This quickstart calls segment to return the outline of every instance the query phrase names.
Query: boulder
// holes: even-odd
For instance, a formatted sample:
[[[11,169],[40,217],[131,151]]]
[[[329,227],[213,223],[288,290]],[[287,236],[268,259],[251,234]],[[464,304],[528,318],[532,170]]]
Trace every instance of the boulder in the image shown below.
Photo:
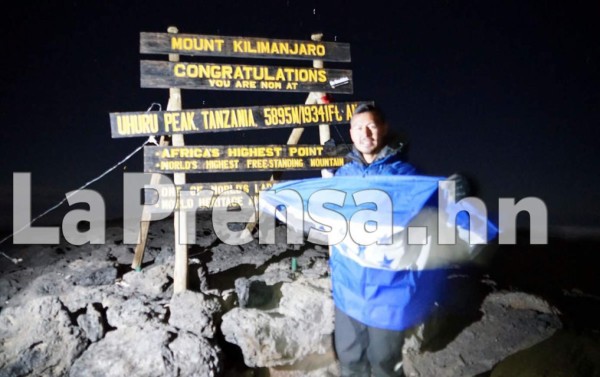
[[[115,328],[120,328],[152,324],[157,324],[163,322],[167,314],[167,310],[165,307],[168,301],[161,301],[151,300],[147,297],[142,295],[136,295],[108,307],[106,315],[109,325]]]
[[[105,335],[106,329],[104,328],[103,319],[101,311],[96,308],[96,306],[100,306],[99,304],[95,305],[89,304],[86,309],[86,313],[81,315],[77,317],[77,323],[84,332],[86,336],[91,342],[95,342],[101,339]]]
[[[169,324],[179,329],[191,332],[206,337],[212,338],[215,334],[215,327],[213,319],[216,313],[220,312],[221,307],[218,301],[203,294],[191,291],[185,291],[174,295],[169,304],[170,310]]]
[[[23,305],[4,309],[0,314],[0,376],[63,376],[67,374],[72,363],[84,350],[88,343],[84,332],[78,327],[73,325],[69,314],[57,297],[48,296],[34,299]]]
[[[75,362],[70,371],[70,377],[88,376],[117,377],[127,376],[132,377],[208,376],[217,376],[220,372],[219,349],[207,340],[196,335],[163,326],[146,325],[126,327],[109,332],[104,339],[91,345]]]
[[[444,348],[435,352],[421,352],[414,347],[415,342],[408,338],[405,346],[404,369],[406,374],[411,377],[430,376],[451,377],[466,376],[474,376],[491,371],[493,366],[510,355],[530,347],[548,338],[562,327],[557,310],[539,297],[521,292],[495,292],[490,294],[484,299],[481,309],[483,316],[480,320],[468,326],[453,340]]]
[[[270,367],[294,364],[313,354],[332,354],[332,340],[334,307],[330,292],[330,284],[328,278],[309,281],[301,278],[291,283],[283,283],[281,287],[282,297],[278,308],[270,311],[265,311],[252,308],[235,308],[224,315],[221,329],[227,341],[236,344],[241,348],[244,358],[245,364],[252,367]]]

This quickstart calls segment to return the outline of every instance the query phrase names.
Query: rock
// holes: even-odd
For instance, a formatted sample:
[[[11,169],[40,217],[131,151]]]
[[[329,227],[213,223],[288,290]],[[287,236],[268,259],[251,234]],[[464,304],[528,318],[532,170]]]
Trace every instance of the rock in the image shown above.
[[[0,307],[5,306],[8,300],[17,294],[21,288],[21,283],[18,274],[13,273],[8,276],[4,276],[0,277]]]
[[[130,245],[121,244],[119,245],[113,245],[109,248],[108,255],[107,254],[108,259],[113,260],[120,264],[131,264],[133,260],[135,249],[134,251],[134,246]],[[144,260],[143,262],[147,261],[147,257],[148,256],[144,255]]]
[[[71,324],[71,319],[58,298],[49,296],[34,299],[22,306],[6,308],[0,314],[0,376],[23,376],[27,375],[64,376],[69,370],[72,363],[84,350],[88,343],[82,330]]]
[[[500,361],[514,353],[532,346],[546,339],[562,326],[555,309],[538,297],[520,292],[497,292],[487,295],[481,307],[484,316],[478,321],[465,328],[458,336],[443,349],[435,352],[421,352],[411,347],[410,338],[405,345],[404,371],[410,377],[423,376],[472,376],[488,372]]]
[[[519,376],[525,377],[548,376],[558,376],[581,377],[600,376],[600,349],[597,338],[595,340],[593,334],[578,333],[577,331],[559,330],[550,338],[527,349],[511,355],[497,364],[489,377],[513,377],[518,370]]]
[[[235,245],[230,245],[221,243],[211,249],[212,255],[212,259],[206,265],[209,273],[213,273],[223,271],[237,266],[243,263],[241,260],[247,258],[242,255],[242,247]]]
[[[110,332],[100,341],[92,344],[73,364],[70,371],[70,377],[89,376],[107,377],[128,376],[165,376],[172,373],[172,356],[166,346],[173,336],[166,331],[150,327],[133,326],[121,328]]]
[[[77,323],[79,326],[85,333],[87,337],[91,342],[95,342],[101,339],[105,334],[105,329],[103,323],[102,313],[97,309],[95,305],[89,304],[87,307],[86,313],[81,315],[77,317]]]
[[[70,271],[66,273],[70,275],[70,280],[73,284],[81,286],[95,286],[112,284],[115,282],[117,275],[117,270],[113,262],[105,261],[104,262],[92,261],[77,260],[70,263],[68,267]]]
[[[117,305],[123,302],[126,298],[120,286],[114,285],[92,286],[71,286],[69,290],[60,294],[59,298],[68,309],[69,311],[74,312],[84,309],[90,304],[94,303],[98,303],[105,308]]]
[[[28,285],[22,290],[12,297],[9,303],[13,306],[25,305],[29,302],[38,298],[49,296],[60,296],[73,290],[73,283],[67,279],[68,275],[60,272],[50,272],[37,277]]]
[[[198,267],[197,272],[197,274],[199,282],[199,290],[202,292],[207,293],[210,289],[208,280],[209,276],[208,270],[205,264],[204,263],[200,263],[200,267]]]
[[[154,261],[155,264],[165,264],[167,263],[174,264],[174,261],[175,255],[172,247],[163,245],[160,251],[157,255]]]
[[[118,304],[109,306],[106,313],[108,322],[112,327],[119,328],[153,324],[157,324],[165,320],[167,310],[164,306],[168,301],[153,301],[142,295],[137,295],[125,300]]]
[[[324,354],[312,354],[291,365],[273,367],[269,368],[269,377],[335,377],[340,375],[339,366],[332,351]]]
[[[206,340],[193,334],[179,333],[174,329],[148,325],[121,328],[110,332],[100,341],[91,345],[73,365],[70,371],[70,377],[86,376],[119,377],[126,376],[155,377],[172,376],[214,376],[219,372],[218,357],[219,351]]]
[[[235,308],[224,315],[221,329],[227,341],[236,344],[241,348],[246,365],[254,367],[270,367],[293,364],[312,354],[326,354],[332,352],[331,334],[333,330],[333,306],[327,278],[312,283],[302,279],[291,283],[283,283],[281,290],[283,295],[279,309],[267,312],[251,308],[246,309]]]
[[[145,268],[140,271],[131,271],[123,275],[123,281],[125,282],[129,289],[151,297],[162,296],[167,290],[172,283],[173,265],[169,264],[162,264],[158,265],[154,265],[148,268]]]
[[[185,330],[202,336],[212,338],[215,334],[215,327],[213,319],[214,315],[220,311],[220,303],[215,299],[209,298],[203,294],[191,291],[184,291],[173,296],[170,302],[170,311],[169,324],[181,330]]]
[[[242,350],[245,364],[251,367],[259,367],[290,364],[297,360],[298,343],[293,338],[299,337],[300,334],[293,334],[299,329],[299,321],[280,317],[255,309],[246,309],[234,308],[223,316],[223,322],[221,328],[227,341],[238,345]]]
[[[488,295],[484,303],[484,309],[487,307],[500,306],[506,308],[521,310],[531,310],[550,315],[555,315],[559,314],[558,310],[550,305],[548,302],[539,297],[523,292],[499,292]]]
[[[267,283],[261,280],[251,280],[244,278],[239,278],[235,280],[235,289],[238,299],[238,304],[240,308],[250,307],[253,308],[259,308],[268,304],[274,297],[277,294],[274,292],[279,290],[272,286],[267,285]]]
[[[274,285],[281,282],[293,282],[294,280],[295,274],[291,272],[291,258],[287,258],[275,263],[270,263],[263,274],[259,276],[253,277],[250,279],[260,280],[264,281],[267,285]]]
[[[208,272],[213,273],[228,270],[244,264],[252,265],[260,267],[272,258],[288,250],[286,244],[275,244],[261,245],[256,239],[247,244],[239,246],[235,245],[230,245],[223,243],[219,244],[211,249],[212,255],[212,260],[207,263]]]
[[[320,334],[331,334],[334,329],[334,321],[335,307],[331,295],[331,283],[330,279],[324,278],[325,279],[307,280],[303,279],[293,283],[284,283],[281,288],[282,296],[280,303],[279,312],[288,317],[297,318],[309,323],[314,324],[314,331]]]
[[[178,336],[169,346],[173,354],[174,365],[179,369],[176,376],[205,377],[212,377],[218,375],[222,368],[222,357],[220,349],[212,344],[206,339],[198,335],[186,332],[180,332]]]

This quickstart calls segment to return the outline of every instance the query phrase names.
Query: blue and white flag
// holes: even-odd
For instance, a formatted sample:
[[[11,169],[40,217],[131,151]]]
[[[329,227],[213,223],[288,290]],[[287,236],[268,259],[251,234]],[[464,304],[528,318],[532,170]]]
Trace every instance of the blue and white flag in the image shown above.
[[[350,316],[370,326],[395,330],[402,330],[422,322],[442,293],[442,284],[449,270],[473,258],[481,245],[496,237],[498,230],[486,217],[485,206],[475,197],[455,203],[450,192],[444,188],[438,196],[439,183],[447,182],[444,177],[414,176],[387,176],[315,178],[281,183],[260,194],[259,210],[286,222],[289,230],[305,236],[310,242],[330,245],[334,300],[338,308]]]

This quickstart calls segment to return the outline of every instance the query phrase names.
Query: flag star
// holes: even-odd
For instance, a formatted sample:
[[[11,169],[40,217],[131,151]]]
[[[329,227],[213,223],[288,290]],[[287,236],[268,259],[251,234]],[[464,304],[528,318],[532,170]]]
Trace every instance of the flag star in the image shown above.
[[[389,259],[384,255],[382,263],[383,268],[384,267],[390,267],[394,260],[393,258]]]
[[[363,245],[359,245],[358,248],[358,256],[363,257],[366,249],[367,248]]]

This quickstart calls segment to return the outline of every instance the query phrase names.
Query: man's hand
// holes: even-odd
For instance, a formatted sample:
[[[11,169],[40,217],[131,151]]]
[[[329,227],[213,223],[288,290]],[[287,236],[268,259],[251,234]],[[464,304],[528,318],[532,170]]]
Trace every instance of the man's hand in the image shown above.
[[[454,173],[446,179],[455,181],[455,201],[457,202],[465,197],[469,196],[470,192],[470,185],[466,177],[458,173]]]

